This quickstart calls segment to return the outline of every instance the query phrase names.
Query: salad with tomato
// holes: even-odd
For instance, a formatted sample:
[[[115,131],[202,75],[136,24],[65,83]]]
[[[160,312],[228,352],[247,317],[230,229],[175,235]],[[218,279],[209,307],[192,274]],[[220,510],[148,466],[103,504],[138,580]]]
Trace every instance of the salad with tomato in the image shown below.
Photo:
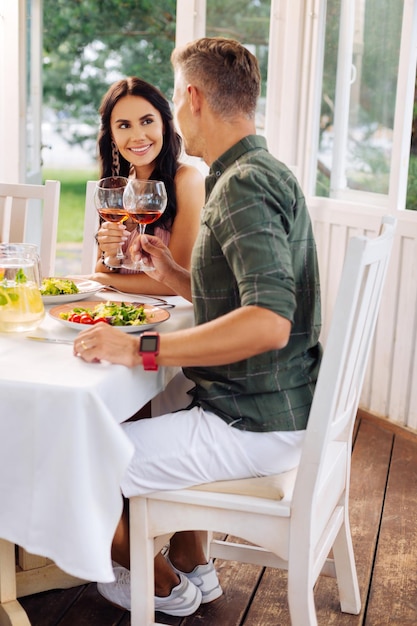
[[[70,322],[92,325],[100,322],[104,322],[113,326],[139,326],[148,322],[147,316],[143,305],[138,305],[121,302],[120,303],[108,302],[99,303],[93,308],[75,307],[67,312],[62,312],[59,314],[60,318]]]

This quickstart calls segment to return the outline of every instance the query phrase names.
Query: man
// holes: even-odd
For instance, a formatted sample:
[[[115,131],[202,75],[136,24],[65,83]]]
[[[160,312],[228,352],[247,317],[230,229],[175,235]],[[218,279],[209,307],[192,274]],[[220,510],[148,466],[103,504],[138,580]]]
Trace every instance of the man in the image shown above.
[[[185,375],[193,384],[190,406],[184,410],[126,424],[126,432],[135,444],[135,455],[121,487],[126,497],[160,489],[173,489],[211,481],[270,474],[289,470],[298,463],[321,357],[319,283],[315,244],[303,195],[291,172],[267,152],[265,139],[256,136],[255,109],[260,90],[260,74],[256,58],[235,40],[204,38],[173,51],[172,59],[175,75],[174,101],[176,118],[188,154],[202,157],[211,168],[206,181],[206,203],[203,209],[199,236],[194,248],[190,273],[177,265],[162,241],[145,235],[141,242],[155,268],[151,276],[193,302],[196,322],[195,328],[160,335],[158,355],[155,348],[141,360],[147,345],[136,336],[121,333],[103,323],[81,333],[75,341],[74,352],[87,361],[103,359],[131,367],[153,359],[156,364],[182,366]],[[190,615],[201,602],[210,602],[222,593],[212,562],[206,563],[197,533],[177,533],[171,541],[168,558],[158,555],[155,561],[156,609],[174,615]],[[124,567],[116,568],[117,582],[98,586],[105,597],[129,609],[130,602],[128,536],[128,517],[124,514],[113,542],[113,558]]]

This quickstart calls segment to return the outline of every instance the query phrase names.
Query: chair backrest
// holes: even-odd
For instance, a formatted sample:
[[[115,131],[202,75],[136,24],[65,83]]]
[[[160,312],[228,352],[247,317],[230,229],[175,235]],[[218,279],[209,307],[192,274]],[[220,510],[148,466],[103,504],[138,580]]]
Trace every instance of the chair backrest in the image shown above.
[[[90,274],[94,272],[97,260],[97,244],[95,238],[99,225],[99,217],[93,201],[95,187],[97,181],[89,180],[86,184],[86,196],[85,203],[84,226],[83,243],[81,261],[81,274]]]
[[[54,276],[60,194],[60,181],[47,180],[44,185],[39,185],[18,183],[14,184],[0,183],[0,241],[7,243],[35,243],[39,245],[42,272],[44,276]],[[29,232],[28,224],[30,211],[34,211],[41,206],[42,210],[42,224],[40,236],[40,242],[33,239],[33,233]]]
[[[391,216],[384,216],[380,234],[377,238],[353,237],[349,241],[336,300],[310,414],[301,462],[298,470],[293,499],[294,505],[304,509],[303,515],[318,515],[312,503],[321,501],[319,508],[324,503],[320,495],[325,489],[327,471],[332,471],[339,462],[340,480],[340,494],[332,493],[336,500],[347,487],[345,483],[350,474],[350,461],[352,432],[373,337],[396,227],[396,219]],[[330,505],[331,498],[327,493],[325,499]],[[333,486],[339,483],[333,476]]]

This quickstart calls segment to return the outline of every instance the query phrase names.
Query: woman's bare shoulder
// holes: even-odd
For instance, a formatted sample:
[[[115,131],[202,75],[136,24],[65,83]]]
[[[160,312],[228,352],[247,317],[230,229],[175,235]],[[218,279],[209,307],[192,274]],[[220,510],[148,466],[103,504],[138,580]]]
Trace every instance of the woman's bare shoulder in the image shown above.
[[[181,163],[176,173],[175,177],[175,181],[176,185],[189,184],[204,184],[204,178],[203,174],[199,170],[199,169],[192,165],[184,163]]]
[[[188,164],[181,164],[177,171],[175,178],[175,185],[177,204],[177,215],[183,214],[185,215],[196,210],[199,212],[204,203],[205,193],[204,175],[195,167]]]

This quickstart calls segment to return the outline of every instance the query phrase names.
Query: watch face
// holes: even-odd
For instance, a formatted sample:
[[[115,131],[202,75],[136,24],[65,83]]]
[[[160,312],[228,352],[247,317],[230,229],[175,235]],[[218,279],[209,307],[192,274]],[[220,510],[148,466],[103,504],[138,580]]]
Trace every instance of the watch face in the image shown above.
[[[158,336],[151,336],[143,335],[141,338],[140,347],[140,351],[143,352],[156,352],[158,348]]]

